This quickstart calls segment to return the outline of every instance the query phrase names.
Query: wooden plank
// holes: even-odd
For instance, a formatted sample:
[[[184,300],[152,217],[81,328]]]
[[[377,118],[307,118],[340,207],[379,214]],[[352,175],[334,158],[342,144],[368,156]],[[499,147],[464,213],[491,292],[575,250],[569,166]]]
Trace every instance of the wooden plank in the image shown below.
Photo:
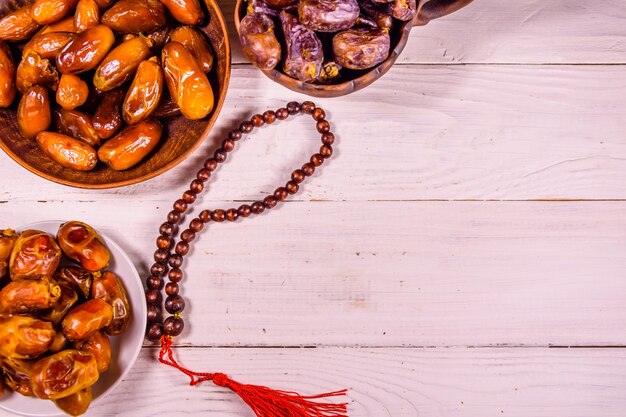
[[[460,345],[626,345],[626,313],[623,297],[626,292],[626,202],[322,202],[314,203],[288,203],[250,221],[212,225],[199,236],[184,267],[186,276],[181,288],[188,303],[185,313],[188,328],[179,342],[186,344],[218,346],[271,345],[455,346]],[[169,208],[153,201],[129,200],[99,200],[97,204],[40,203],[11,201],[0,206],[0,217],[17,224],[39,220],[70,217],[98,225],[122,244],[145,277],[150,264],[158,228]]]
[[[524,0],[513,1],[479,0],[457,13],[433,22],[426,26],[413,28],[409,41],[398,62],[402,64],[411,63],[521,63],[534,64],[557,63],[626,63],[626,10],[621,0],[610,0],[592,3],[560,1]],[[228,23],[234,63],[248,63],[242,52],[233,21],[233,16],[235,0],[224,0],[219,3]]]
[[[299,199],[349,200],[354,201],[420,199],[624,199],[626,195],[623,179],[626,175],[626,122],[622,114],[626,97],[626,72],[619,66],[580,67],[573,66],[404,66],[394,69],[369,90],[338,99],[318,101],[326,108],[338,138],[335,155],[304,187]],[[136,198],[173,201],[184,189],[205,158],[233,125],[254,112],[278,107],[287,100],[305,98],[288,92],[249,69],[238,69],[235,73],[220,121],[205,144],[183,164],[158,178],[139,185],[107,191],[83,191],[55,185],[34,177],[1,154],[0,162],[5,168],[0,179],[0,199],[87,201]],[[210,186],[206,201],[249,200],[274,190],[319,147],[319,138],[308,117],[300,117],[292,123],[281,123],[253,134],[253,140],[244,140]]]
[[[432,417],[437,416],[480,417],[513,416],[622,417],[626,402],[623,392],[626,381],[626,351],[622,349],[388,349],[179,349],[175,352],[186,366],[198,370],[225,371],[241,381],[312,393],[349,387],[349,417]],[[186,376],[173,369],[157,363],[154,358],[156,351],[144,349],[138,362],[126,379],[112,394],[92,406],[89,413],[95,417],[148,415],[157,417],[162,416],[217,415],[221,417],[253,417],[252,412],[233,393],[206,383],[198,387],[188,387]]]

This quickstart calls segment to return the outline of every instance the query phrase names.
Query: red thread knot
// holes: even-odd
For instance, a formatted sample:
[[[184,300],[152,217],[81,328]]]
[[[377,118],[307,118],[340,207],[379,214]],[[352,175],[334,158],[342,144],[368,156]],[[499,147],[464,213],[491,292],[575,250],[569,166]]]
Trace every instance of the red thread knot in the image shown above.
[[[212,379],[213,383],[218,386],[225,387],[229,384],[230,380],[229,380],[228,376],[222,373],[214,373]]]

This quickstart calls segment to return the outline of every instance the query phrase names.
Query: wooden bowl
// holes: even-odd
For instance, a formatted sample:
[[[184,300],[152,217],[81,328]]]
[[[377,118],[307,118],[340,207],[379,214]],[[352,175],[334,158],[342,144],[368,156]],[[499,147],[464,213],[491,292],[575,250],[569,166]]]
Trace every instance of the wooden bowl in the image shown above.
[[[342,82],[328,85],[302,82],[285,74],[280,70],[281,64],[271,70],[260,70],[270,79],[294,91],[317,97],[337,97],[355,92],[371,84],[387,72],[395,62],[406,45],[411,29],[415,26],[423,26],[431,20],[444,16],[458,10],[472,2],[473,0],[430,0],[422,1],[418,0],[418,13],[413,20],[406,22],[400,22],[394,19],[394,24],[390,32],[391,43],[389,56],[386,60],[375,67],[366,70],[358,71],[343,69]],[[234,19],[235,24],[238,34],[240,30],[240,22],[246,14],[247,0],[237,0]]]
[[[16,120],[17,98],[10,108],[0,110],[0,147],[15,161],[30,171],[42,177],[55,182],[76,187],[96,189],[119,187],[136,183],[152,178],[172,168],[182,161],[197,148],[208,135],[223,105],[230,77],[231,63],[231,53],[224,18],[215,0],[203,0],[210,17],[206,26],[200,28],[210,41],[215,53],[216,68],[208,74],[215,96],[215,107],[211,114],[202,120],[188,120],[181,116],[163,120],[164,134],[158,147],[144,160],[136,166],[124,171],[114,171],[101,162],[93,171],[81,172],[65,168],[52,160],[41,151],[34,139],[28,140],[19,133]],[[0,17],[24,5],[31,4],[35,0],[0,0]]]

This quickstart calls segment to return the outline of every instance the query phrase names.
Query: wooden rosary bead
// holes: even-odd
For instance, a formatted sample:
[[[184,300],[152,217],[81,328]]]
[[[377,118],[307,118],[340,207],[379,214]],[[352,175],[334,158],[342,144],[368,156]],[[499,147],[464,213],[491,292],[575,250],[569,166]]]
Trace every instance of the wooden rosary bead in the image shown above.
[[[261,214],[265,209],[263,202],[259,201],[255,201],[251,206],[251,209],[252,213],[257,214]]]
[[[240,217],[249,217],[251,213],[251,209],[249,205],[245,204],[243,205],[242,205],[237,209],[237,213],[238,213]]]
[[[277,119],[282,120],[284,120],[288,118],[289,114],[288,110],[285,108],[279,108],[278,110],[277,108],[276,115]]]
[[[185,307],[185,303],[182,297],[178,294],[174,294],[167,297],[164,304],[165,309],[171,314],[179,313],[183,311]]]
[[[149,289],[145,291],[145,295],[146,301],[149,304],[153,304],[157,303],[160,299],[160,295],[161,296],[159,291],[155,289]]]
[[[170,238],[165,236],[159,236],[156,241],[156,244],[158,248],[162,249],[166,249],[166,250],[170,248],[172,242]]]
[[[314,103],[310,101],[304,101],[301,105],[301,111],[306,114],[311,114],[314,110],[316,107]]]
[[[212,158],[210,158],[206,160],[204,164],[204,168],[205,168],[210,172],[214,171],[217,167],[218,164],[216,160]]]
[[[180,217],[180,213],[174,210],[173,210],[169,212],[167,218],[168,222],[175,224],[179,221]]]
[[[239,215],[236,209],[232,208],[231,208],[227,210],[226,209],[225,216],[226,220],[233,222],[237,220],[239,216]]]
[[[153,322],[148,326],[147,331],[147,338],[150,340],[155,342],[160,340],[163,335],[163,329],[161,323],[155,322]]]
[[[256,114],[251,118],[251,122],[255,127],[259,127],[264,125],[265,123],[262,115],[258,114]]]
[[[169,255],[168,251],[163,249],[157,249],[154,253],[154,260],[157,262],[165,262],[167,259]]]
[[[266,196],[263,201],[264,206],[268,209],[271,209],[276,206],[278,201],[277,200],[274,196]]]
[[[223,148],[225,152],[230,152],[234,150],[235,146],[235,141],[231,139],[225,139],[222,144],[222,150]]]
[[[168,273],[168,279],[172,282],[178,282],[182,280],[183,276],[182,270],[178,268],[172,268]]]
[[[276,119],[276,114],[274,111],[270,110],[263,112],[263,118],[265,122],[265,123],[270,124],[274,123]]]
[[[317,167],[321,166],[324,160],[324,157],[320,154],[318,153],[311,156],[310,161],[315,167]]]
[[[211,215],[211,219],[216,222],[223,222],[225,219],[225,211],[221,209],[216,209],[218,210],[214,210]]]
[[[310,163],[306,163],[302,166],[302,170],[305,176],[311,176],[314,174],[315,170],[315,166],[312,163],[308,162]]]
[[[181,241],[180,241],[176,244],[175,249],[175,253],[181,256],[184,256],[188,254],[190,247],[189,243]]]
[[[280,187],[276,189],[274,193],[274,197],[279,201],[284,201],[288,197],[288,193],[285,187]]]
[[[190,184],[190,190],[197,194],[198,194],[203,191],[204,187],[204,185],[202,181],[198,179],[194,179]]]
[[[294,115],[300,112],[301,106],[298,102],[292,101],[293,102],[289,102],[286,107],[289,113],[289,114]]]
[[[294,170],[291,176],[292,180],[299,184],[303,182],[305,177],[304,172],[300,169]]]
[[[241,130],[237,129],[235,130],[230,131],[228,137],[233,140],[236,141],[237,141],[242,138],[242,134]]]
[[[152,275],[159,277],[163,276],[166,271],[166,267],[165,263],[159,262],[155,262],[151,267],[150,271]]]
[[[165,222],[160,226],[159,231],[162,236],[171,237],[174,233],[175,228],[173,224],[169,222]]]
[[[205,168],[202,168],[197,172],[196,177],[199,181],[204,182],[208,181],[209,180],[211,176],[211,172]]]
[[[322,143],[326,145],[331,145],[334,143],[335,139],[335,138],[334,134],[330,132],[325,132],[327,133],[323,133],[321,137]]]
[[[159,307],[154,304],[148,304],[147,307],[147,318],[149,323],[153,322],[153,321],[157,320],[160,314],[161,313]]]
[[[321,120],[316,123],[316,127],[319,133],[326,133],[330,131],[330,124],[328,121],[324,120]]]
[[[226,159],[227,158],[227,154],[226,151],[220,148],[220,149],[215,150],[213,158],[219,163],[223,163]]]
[[[148,288],[148,289],[159,290],[162,288],[163,282],[162,278],[152,275],[146,280],[146,284]]]
[[[332,147],[329,145],[322,145],[320,148],[320,153],[325,159],[331,157],[333,152]]]
[[[324,120],[326,116],[324,110],[320,108],[315,108],[312,113],[312,116],[314,120],[319,121]]]
[[[192,204],[196,199],[196,195],[190,190],[183,192],[182,199],[183,201],[188,204]]]
[[[188,205],[184,200],[180,199],[177,199],[173,206],[173,209],[182,214],[183,213],[187,210],[188,206]]]
[[[299,186],[294,180],[287,182],[285,187],[288,193],[293,195],[294,194],[298,192],[299,188]]]
[[[194,240],[195,238],[195,232],[189,229],[185,229],[181,234],[181,239],[186,242],[188,243]]]
[[[179,292],[179,287],[178,283],[174,282],[168,282],[165,287],[165,291],[167,295],[171,295],[178,294]]]
[[[170,316],[164,321],[163,326],[163,331],[166,335],[174,337],[180,335],[184,328],[184,323],[181,317]]]
[[[242,122],[239,128],[242,133],[247,133],[245,134],[251,133],[254,128],[254,125],[251,123],[253,122],[245,121],[243,122]]]
[[[205,223],[207,223],[211,220],[211,216],[212,212],[209,210],[204,210],[202,211],[201,211],[198,217]]]
[[[180,268],[183,262],[183,257],[177,254],[171,254],[168,260],[168,264],[173,268]]]
[[[196,233],[201,231],[203,229],[204,225],[201,219],[197,218],[193,219],[192,219],[189,225],[189,229]]]

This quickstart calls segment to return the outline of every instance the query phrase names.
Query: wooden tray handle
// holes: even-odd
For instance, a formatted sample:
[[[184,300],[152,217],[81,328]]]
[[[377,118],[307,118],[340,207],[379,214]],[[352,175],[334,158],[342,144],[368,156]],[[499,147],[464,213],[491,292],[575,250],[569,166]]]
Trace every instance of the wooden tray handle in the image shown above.
[[[422,26],[434,19],[442,17],[454,12],[464,7],[474,0],[428,0],[424,1],[419,1],[418,13],[413,20],[413,26]]]

